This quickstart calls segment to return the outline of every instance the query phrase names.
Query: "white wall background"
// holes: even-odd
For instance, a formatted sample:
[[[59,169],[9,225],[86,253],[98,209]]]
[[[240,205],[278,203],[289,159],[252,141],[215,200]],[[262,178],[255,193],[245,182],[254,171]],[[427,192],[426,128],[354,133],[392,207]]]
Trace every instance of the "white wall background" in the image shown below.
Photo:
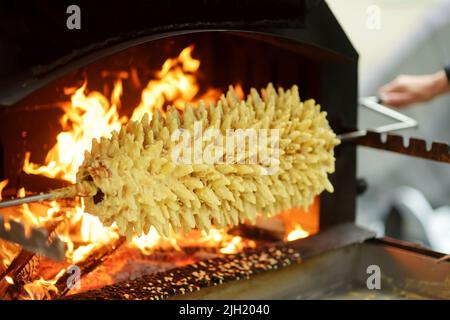
[[[327,0],[329,5],[360,55],[359,74],[359,90],[361,96],[376,94],[380,86],[391,80],[398,74],[421,74],[434,72],[442,68],[443,64],[450,61],[450,0]],[[433,207],[450,206],[450,166],[429,161],[359,147],[358,156],[358,175],[365,178],[369,184],[369,191],[358,200],[358,222],[367,226],[380,219],[386,212],[392,203],[395,190],[402,186],[411,186],[422,192]],[[450,142],[450,94],[423,105],[417,105],[403,111],[419,121],[420,128],[401,133],[404,135],[424,138],[430,141],[437,140]],[[360,112],[359,121],[361,127],[370,127],[386,121],[368,113]],[[375,7],[380,13],[379,28],[374,28],[373,20],[368,20]],[[450,230],[446,241],[450,246]]]
[[[434,7],[442,0],[327,0],[327,2],[347,34],[360,55],[360,72],[363,74],[371,71],[373,67],[381,60],[385,59],[405,36],[410,32],[416,28],[418,22]],[[378,6],[381,11],[381,30],[367,28],[368,12],[373,5]]]

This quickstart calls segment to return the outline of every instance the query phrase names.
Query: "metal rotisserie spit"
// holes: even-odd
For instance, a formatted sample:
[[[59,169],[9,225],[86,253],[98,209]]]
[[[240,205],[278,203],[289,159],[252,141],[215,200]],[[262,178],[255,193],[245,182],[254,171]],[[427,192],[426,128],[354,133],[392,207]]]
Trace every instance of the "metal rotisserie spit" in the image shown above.
[[[450,265],[445,256],[422,247],[392,239],[376,239],[373,233],[355,225],[356,196],[364,190],[364,183],[356,178],[356,147],[361,145],[441,162],[446,166],[450,161],[448,144],[436,143],[428,151],[424,141],[412,138],[406,146],[402,138],[388,132],[417,125],[414,120],[384,107],[373,98],[361,99],[362,105],[394,119],[396,123],[366,131],[358,129],[357,63],[358,55],[324,1],[287,1],[194,1],[189,3],[165,1],[150,5],[142,0],[126,7],[112,2],[105,6],[81,1],[79,7],[87,13],[80,30],[70,30],[59,21],[66,18],[66,1],[42,9],[35,1],[16,5],[1,5],[0,18],[14,17],[17,24],[1,42],[1,58],[11,62],[0,69],[0,187],[3,200],[35,195],[74,184],[77,170],[93,138],[107,136],[129,121],[158,110],[164,114],[170,104],[183,113],[186,103],[218,100],[231,84],[242,99],[252,88],[261,89],[269,83],[286,88],[298,84],[301,100],[314,99],[326,112],[330,126],[342,141],[335,151],[335,172],[329,177],[335,192],[322,192],[308,209],[290,208],[270,218],[258,218],[255,224],[242,223],[232,228],[213,228],[208,232],[199,230],[162,237],[153,227],[147,234],[127,239],[86,212],[82,198],[51,200],[0,209],[0,299],[247,299],[356,298],[450,298],[448,278]],[[374,264],[382,270],[382,291],[372,290],[366,285],[368,271]],[[32,28],[39,16],[39,28]]]

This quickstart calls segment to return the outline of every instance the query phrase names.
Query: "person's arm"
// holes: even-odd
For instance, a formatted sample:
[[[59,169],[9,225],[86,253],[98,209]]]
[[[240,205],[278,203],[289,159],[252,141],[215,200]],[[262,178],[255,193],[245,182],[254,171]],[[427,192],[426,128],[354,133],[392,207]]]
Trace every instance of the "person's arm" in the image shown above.
[[[450,63],[444,69],[433,74],[423,75],[403,75],[399,76],[391,82],[382,87],[379,92],[379,96],[384,104],[395,107],[404,107],[415,103],[429,101],[436,97],[445,93],[450,92]]]

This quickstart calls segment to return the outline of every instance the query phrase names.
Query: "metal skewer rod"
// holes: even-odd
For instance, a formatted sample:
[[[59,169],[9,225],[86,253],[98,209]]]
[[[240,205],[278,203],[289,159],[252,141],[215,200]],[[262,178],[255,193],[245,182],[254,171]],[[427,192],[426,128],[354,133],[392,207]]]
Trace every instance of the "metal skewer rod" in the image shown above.
[[[4,208],[9,207],[18,206],[29,203],[55,199],[58,197],[53,193],[45,193],[43,194],[42,194],[30,196],[10,200],[0,201],[0,208]]]
[[[29,203],[60,199],[65,198],[73,198],[77,196],[89,196],[86,194],[78,193],[76,185],[72,185],[67,187],[52,190],[49,192],[43,193],[36,195],[2,201],[0,201],[0,209],[2,208],[18,206]]]

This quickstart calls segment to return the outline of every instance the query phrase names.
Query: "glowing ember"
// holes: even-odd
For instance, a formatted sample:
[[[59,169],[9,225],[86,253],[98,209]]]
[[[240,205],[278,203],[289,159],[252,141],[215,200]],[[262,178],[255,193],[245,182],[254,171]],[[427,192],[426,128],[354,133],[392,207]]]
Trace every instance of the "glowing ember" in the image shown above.
[[[311,234],[310,233],[303,229],[300,225],[296,225],[295,229],[290,232],[287,237],[287,241],[293,241],[298,239],[302,239],[307,237]]]

